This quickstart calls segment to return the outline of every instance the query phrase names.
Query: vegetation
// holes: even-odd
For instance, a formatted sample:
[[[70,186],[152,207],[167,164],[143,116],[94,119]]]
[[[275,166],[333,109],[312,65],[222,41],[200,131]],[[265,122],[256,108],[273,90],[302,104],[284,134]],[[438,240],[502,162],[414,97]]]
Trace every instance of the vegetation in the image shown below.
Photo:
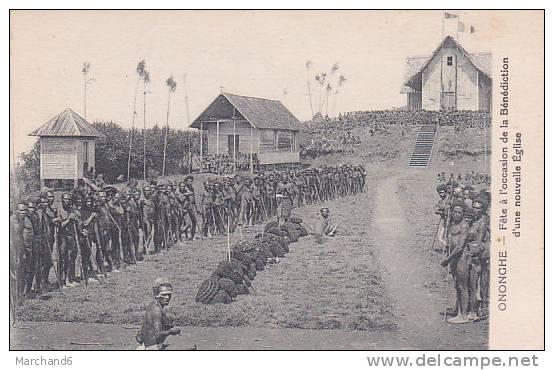
[[[106,139],[96,141],[96,174],[103,174],[106,182],[113,183],[120,174],[126,176],[127,170],[131,129],[126,129],[113,122],[95,122],[94,126],[106,135]],[[167,175],[184,173],[188,172],[187,157],[189,150],[189,142],[191,146],[192,155],[199,155],[199,136],[198,132],[168,128],[167,133],[167,145],[165,171]],[[20,164],[16,169],[17,181],[14,185],[15,196],[26,195],[40,189],[40,145],[38,139],[31,151],[19,155]],[[161,173],[166,129],[156,126],[146,130],[146,142],[146,164],[147,178],[155,177]],[[131,178],[143,178],[144,164],[143,146],[136,142],[131,148],[131,158],[129,171]],[[207,147],[206,142],[203,147]]]

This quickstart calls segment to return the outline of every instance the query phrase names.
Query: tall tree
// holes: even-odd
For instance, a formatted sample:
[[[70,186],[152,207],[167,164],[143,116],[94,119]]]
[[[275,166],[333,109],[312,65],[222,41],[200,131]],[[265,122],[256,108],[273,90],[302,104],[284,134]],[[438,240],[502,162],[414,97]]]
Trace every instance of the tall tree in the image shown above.
[[[183,78],[183,85],[185,96],[185,100],[187,119],[187,130],[189,134],[187,163],[188,173],[192,173],[192,131],[190,127],[190,119],[189,104],[187,88],[186,84],[187,82],[187,78],[186,73]]]
[[[175,92],[177,84],[174,80],[172,76],[166,79],[166,84],[168,88],[168,101],[166,119],[166,124],[164,140],[163,156],[162,169],[162,176],[165,176],[166,157],[169,126],[170,103],[171,101],[171,94]]]
[[[146,88],[150,81],[150,73],[146,69],[146,64],[144,59],[138,63],[137,70],[139,77],[143,82],[143,179],[146,180],[147,176],[147,165],[146,146],[147,148],[146,141],[146,96],[147,92]]]
[[[320,73],[316,75],[315,76],[315,80],[318,82],[319,86],[318,107],[318,111],[319,115],[323,114],[321,112],[322,110],[324,97],[323,88],[325,84],[327,77],[327,73],[323,72]]]
[[[332,114],[334,115],[335,114],[335,110],[337,98],[337,96],[339,92],[340,87],[342,87],[347,80],[343,75],[340,75],[339,78],[338,82],[337,87],[335,90],[333,105],[333,110]]]
[[[332,89],[332,85],[329,83],[328,82],[326,89],[325,102],[326,108],[326,112],[325,116],[328,117],[328,109],[329,97],[333,88]]]
[[[135,120],[137,113],[136,108],[139,83],[142,77],[139,71],[144,71],[144,63],[141,68],[142,60],[137,67],[137,74],[138,74],[134,92],[133,101],[133,105],[132,122],[131,129],[129,137],[129,151],[128,155],[127,176],[127,180],[130,179],[131,159],[132,148],[134,132],[135,124]]]
[[[94,82],[94,78],[89,78],[88,75],[90,71],[90,64],[89,62],[85,62],[83,63],[82,72],[84,80],[84,117],[86,121],[87,115],[87,87],[93,80]]]
[[[310,79],[310,69],[312,65],[312,62],[309,60],[307,60],[305,64],[307,73],[307,84],[309,100],[311,112],[311,118],[313,118],[314,114],[312,102],[311,90]]]

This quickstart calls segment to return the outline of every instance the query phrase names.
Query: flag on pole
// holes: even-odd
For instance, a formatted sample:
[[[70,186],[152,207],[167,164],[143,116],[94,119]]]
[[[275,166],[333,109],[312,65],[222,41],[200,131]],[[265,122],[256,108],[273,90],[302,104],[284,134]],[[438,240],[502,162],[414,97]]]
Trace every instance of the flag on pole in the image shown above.
[[[445,19],[450,19],[459,17],[458,16],[458,15],[451,13],[445,12],[444,15]]]
[[[459,22],[458,25],[458,32],[465,33],[475,33],[475,29],[474,26],[469,26],[461,22]]]

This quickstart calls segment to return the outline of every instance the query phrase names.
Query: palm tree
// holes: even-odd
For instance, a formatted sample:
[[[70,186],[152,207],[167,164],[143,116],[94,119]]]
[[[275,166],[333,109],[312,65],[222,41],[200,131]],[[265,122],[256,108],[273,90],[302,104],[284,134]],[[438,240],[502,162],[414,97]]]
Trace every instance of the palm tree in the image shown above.
[[[175,92],[177,84],[174,80],[172,76],[171,76],[167,79],[166,80],[166,84],[168,88],[168,100],[166,120],[166,127],[164,139],[163,159],[162,168],[162,177],[165,176],[165,167],[166,159],[167,143],[169,126],[169,122],[170,104],[171,94]]]
[[[133,103],[132,125],[130,133],[129,144],[128,162],[127,175],[127,180],[130,180],[130,175],[131,157],[133,137],[134,134],[135,120],[137,114],[136,110],[137,96],[139,83],[143,75],[144,71],[144,60],[138,63],[137,70],[138,76],[137,81],[135,87]]]
[[[326,80],[327,76],[327,73],[323,72],[321,73],[316,75],[315,78],[316,80],[319,84],[319,91],[318,108],[318,112],[321,116],[322,107],[324,98],[322,90],[325,85]]]
[[[84,79],[84,117],[86,121],[87,113],[87,85],[93,81],[94,81],[94,78],[89,78],[87,77],[89,72],[90,72],[90,63],[88,62],[84,62],[83,65],[82,72]]]
[[[307,81],[308,93],[310,105],[311,113],[311,114],[312,119],[314,115],[312,101],[311,93],[310,80],[310,69],[312,65],[312,62],[309,60],[307,60],[305,64],[307,72]]]
[[[185,96],[185,101],[187,117],[187,121],[188,141],[188,150],[187,165],[188,173],[192,173],[192,148],[191,150],[192,142],[192,132],[190,126],[190,122],[189,103],[187,90],[186,83],[186,73],[183,77],[183,85]]]
[[[348,80],[342,75],[340,75],[339,78],[337,87],[335,90],[332,115],[333,114],[334,116],[335,112],[336,103],[338,92],[339,94],[339,88],[344,85],[344,83]]]
[[[328,82],[326,89],[325,103],[326,107],[326,117],[328,117],[328,108],[329,96],[331,93],[332,89],[333,89],[331,84],[329,83]]]
[[[146,157],[146,96],[147,92],[146,87],[150,82],[150,75],[146,68],[145,60],[143,59],[138,63],[137,67],[137,71],[140,80],[141,78],[143,82],[143,178],[145,181],[147,176],[146,167],[147,160]]]

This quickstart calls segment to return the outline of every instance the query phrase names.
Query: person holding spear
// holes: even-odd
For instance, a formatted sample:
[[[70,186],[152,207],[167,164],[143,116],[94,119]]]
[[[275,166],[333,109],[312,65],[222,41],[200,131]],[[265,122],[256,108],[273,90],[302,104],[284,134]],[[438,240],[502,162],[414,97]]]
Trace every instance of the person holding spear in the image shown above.
[[[39,217],[40,225],[41,244],[40,248],[39,275],[41,283],[41,288],[42,292],[50,290],[49,277],[49,273],[53,263],[52,252],[53,254],[54,236],[55,227],[48,213],[49,211],[49,203],[46,195],[44,194],[39,197],[39,204],[37,213]],[[54,270],[57,281],[59,281],[59,274],[56,266],[54,266]],[[57,289],[60,289],[59,284]]]
[[[151,248],[153,242],[155,246],[155,236],[156,228],[154,224],[154,220],[156,219],[156,204],[152,197],[152,190],[150,186],[146,185],[143,189],[143,198],[139,205],[141,212],[143,224],[144,236],[145,243],[144,248],[145,255],[149,255]]]
[[[107,207],[108,211],[107,215],[109,220],[109,231],[111,243],[112,260],[114,264],[115,268],[112,272],[120,272],[121,264],[125,258],[122,242],[122,236],[121,219],[124,215],[124,210],[120,203],[118,194],[116,189],[112,186],[104,188],[108,197]]]
[[[103,262],[103,258],[100,258],[100,262],[98,262],[99,252],[101,256],[101,250],[98,238],[97,227],[97,221],[98,215],[94,208],[94,201],[91,196],[87,196],[82,207],[81,212],[82,221],[81,228],[83,236],[82,240],[84,245],[83,250],[87,250],[86,256],[83,256],[84,258],[83,262],[86,266],[88,281],[94,283],[98,281],[96,278],[89,276],[92,271],[98,276],[98,272],[106,276]]]
[[[112,257],[110,237],[110,227],[111,223],[109,207],[107,201],[107,195],[105,191],[99,191],[97,198],[97,213],[96,232],[99,243],[99,249],[103,257],[100,261],[100,255],[97,255],[97,263],[104,265],[104,259],[108,266],[108,272],[114,271]]]
[[[440,265],[444,267],[449,266],[449,272],[452,273],[457,294],[457,315],[445,321],[449,323],[454,324],[461,324],[470,322],[467,316],[468,312],[469,298],[468,282],[469,276],[469,269],[471,258],[467,243],[469,236],[469,225],[463,221],[464,209],[464,203],[457,200],[452,203],[451,220],[447,230],[447,251],[448,255],[442,261]]]
[[[50,272],[50,267],[54,268],[57,281],[58,289],[61,289],[61,282],[59,270],[59,257],[58,226],[53,222],[57,217],[57,213],[58,211],[54,204],[55,196],[52,191],[47,191],[45,195],[47,203],[44,211],[46,224],[48,231],[47,241],[50,248],[50,265],[47,260],[43,266],[43,280],[48,287],[49,283],[48,279]]]
[[[142,249],[142,253],[138,253],[139,257],[138,263],[144,261],[144,256],[149,254],[148,253],[146,241],[146,230],[143,215],[141,202],[142,202],[140,189],[135,188],[132,193],[132,199],[133,203],[136,213],[136,219],[138,234],[138,239],[139,250]],[[139,247],[142,246],[142,248]]]
[[[77,250],[75,238],[75,234],[73,228],[73,223],[77,221],[78,218],[74,211],[72,204],[72,195],[67,192],[62,195],[62,207],[59,209],[58,216],[54,221],[59,227],[58,237],[60,245],[60,271],[62,286],[74,287],[79,284],[75,281],[75,262],[77,255]]]
[[[127,252],[124,258],[129,259],[131,264],[137,264],[138,244],[138,231],[136,228],[136,217],[134,207],[131,198],[131,193],[129,189],[126,189],[121,196],[121,205],[124,211],[124,215],[121,219],[122,235],[122,239],[123,245],[127,247],[123,249]]]
[[[191,223],[191,227],[190,240],[193,240],[195,236],[197,225],[197,219],[196,215],[201,215],[201,212],[197,209],[195,194],[193,184],[194,178],[192,175],[188,175],[185,179],[185,187],[187,192],[189,209],[188,210],[188,215],[190,218]]]

